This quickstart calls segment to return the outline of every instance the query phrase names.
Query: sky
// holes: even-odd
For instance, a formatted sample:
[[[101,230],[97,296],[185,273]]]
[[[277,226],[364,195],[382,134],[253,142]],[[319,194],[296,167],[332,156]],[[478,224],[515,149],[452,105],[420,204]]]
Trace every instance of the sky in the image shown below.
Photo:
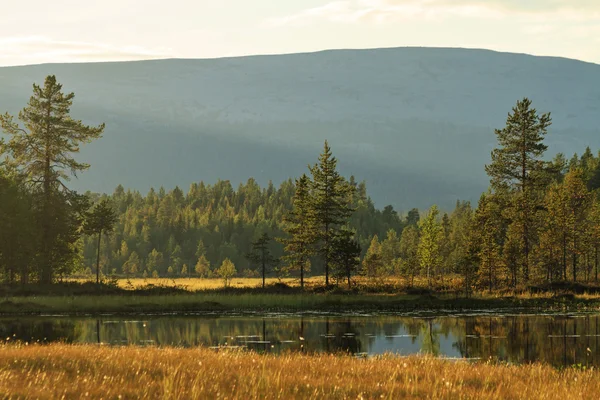
[[[573,58],[600,64],[600,0],[167,0],[4,0],[0,14],[0,66],[63,62],[115,61],[166,58],[208,58],[263,54],[292,53],[344,48],[368,48],[409,46],[482,48],[502,51]]]

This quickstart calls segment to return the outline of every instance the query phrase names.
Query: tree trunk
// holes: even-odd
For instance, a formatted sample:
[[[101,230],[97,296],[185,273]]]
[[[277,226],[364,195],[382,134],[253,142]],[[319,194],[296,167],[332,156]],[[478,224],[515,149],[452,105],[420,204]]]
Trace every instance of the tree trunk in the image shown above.
[[[326,223],[325,228],[325,256],[324,258],[325,264],[326,286],[329,286],[329,223]]]
[[[101,229],[98,235],[97,253],[96,272],[96,283],[99,284],[100,282],[100,278],[99,280],[100,274],[99,275],[100,269],[100,256],[101,240],[102,232]]]
[[[598,255],[598,245],[596,245],[595,248],[595,281],[597,284],[598,280],[598,262],[599,264]]]
[[[573,281],[576,282],[577,282],[577,242],[575,236],[573,239],[573,253],[572,257],[573,265]]]
[[[304,263],[302,260],[300,267],[300,278],[301,288],[303,291],[304,287]]]
[[[265,258],[265,250],[263,247],[262,252],[262,287],[264,290],[265,286],[265,277],[266,273]]]
[[[567,259],[566,240],[566,234],[563,234],[563,277],[564,281],[567,281]]]

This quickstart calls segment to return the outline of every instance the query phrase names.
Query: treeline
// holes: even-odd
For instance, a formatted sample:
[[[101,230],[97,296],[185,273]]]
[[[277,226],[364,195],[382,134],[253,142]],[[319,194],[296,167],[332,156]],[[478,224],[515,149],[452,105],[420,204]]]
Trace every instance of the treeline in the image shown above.
[[[272,259],[268,266],[269,275],[285,276],[292,273],[284,249],[287,243],[274,239],[288,237],[287,231],[298,183],[292,179],[282,182],[277,188],[271,183],[263,189],[254,179],[250,179],[234,188],[230,181],[220,181],[212,185],[201,182],[191,184],[186,193],[177,187],[169,191],[151,189],[146,195],[118,186],[112,195],[99,196],[88,194],[94,201],[107,200],[113,205],[117,218],[113,234],[102,236],[100,263],[103,274],[156,277],[213,276],[225,260],[231,260],[240,276],[258,276],[261,272],[261,260],[248,256],[253,252],[254,245],[264,234],[268,235],[266,246]],[[384,235],[389,229],[400,233],[407,222],[390,205],[379,211],[368,196],[365,183],[358,183],[351,176],[347,183],[352,189],[352,196],[348,199],[352,214],[346,221],[354,233],[353,237],[366,249],[373,235]],[[96,237],[84,236],[83,241],[83,271],[94,273],[97,247]],[[320,274],[325,272],[324,264],[315,258],[310,274]]]
[[[539,115],[527,98],[518,102],[509,115],[505,127],[495,131],[499,145],[491,154],[491,163],[485,168],[490,178],[490,188],[481,197],[475,210],[468,202],[457,202],[454,212],[442,215],[434,205],[419,223],[406,227],[399,238],[390,231],[384,241],[375,236],[363,261],[363,272],[370,277],[402,276],[412,283],[416,275],[426,277],[429,286],[444,286],[444,278],[450,273],[462,275],[466,294],[474,288],[491,290],[524,287],[528,285],[561,281],[582,282],[598,281],[600,237],[600,152],[596,157],[588,147],[581,157],[575,155],[569,161],[560,153],[551,162],[542,159],[547,148],[544,139],[551,124],[550,114]]]
[[[72,158],[81,145],[101,136],[104,125],[89,127],[69,116],[74,94],[62,94],[62,86],[50,75],[42,88],[34,84],[34,93],[26,108],[19,115],[23,127],[7,114],[0,116],[1,127],[10,139],[0,142],[0,273],[6,282],[50,282],[74,274],[119,275],[147,277],[220,276],[227,282],[233,275],[254,276],[265,274],[302,277],[324,273],[327,284],[343,281],[352,286],[352,276],[362,275],[375,280],[398,276],[411,286],[419,276],[430,286],[444,287],[451,276],[461,275],[467,295],[474,288],[494,290],[545,282],[598,280],[600,236],[600,154],[594,155],[590,149],[568,160],[561,154],[546,162],[544,139],[552,122],[549,114],[538,114],[528,99],[517,102],[503,128],[495,131],[499,143],[486,167],[491,186],[474,208],[469,202],[458,201],[454,210],[444,214],[434,205],[422,218],[416,208],[403,217],[390,206],[378,211],[368,196],[365,183],[342,177],[337,170],[337,162],[326,142],[318,161],[300,178],[261,188],[253,178],[235,188],[226,180],[213,184],[193,183],[186,192],[177,187],[171,191],[151,189],[146,195],[118,186],[112,195],[78,194],[67,187],[69,177],[90,167]]]

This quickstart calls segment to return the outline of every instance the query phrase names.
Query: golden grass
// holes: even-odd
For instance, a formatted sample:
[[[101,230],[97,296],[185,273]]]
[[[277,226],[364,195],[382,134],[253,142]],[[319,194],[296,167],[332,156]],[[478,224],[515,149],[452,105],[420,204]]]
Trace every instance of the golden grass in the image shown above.
[[[293,399],[297,398],[358,399],[436,398],[451,399],[567,399],[596,398],[600,390],[600,373],[596,370],[567,369],[562,371],[540,364],[513,366],[447,361],[424,357],[397,358],[390,356],[373,359],[359,359],[348,356],[288,354],[277,356],[235,351],[217,351],[205,348],[187,349],[173,348],[101,347],[95,346],[51,345],[47,346],[1,346],[0,351],[0,397],[29,398],[86,398],[123,399],[142,398],[197,399],[217,398],[224,399]]]

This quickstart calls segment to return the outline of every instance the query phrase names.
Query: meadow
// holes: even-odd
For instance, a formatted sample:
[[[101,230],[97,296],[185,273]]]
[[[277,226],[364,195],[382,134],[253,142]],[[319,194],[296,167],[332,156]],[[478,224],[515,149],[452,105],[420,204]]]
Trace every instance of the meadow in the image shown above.
[[[459,279],[449,279],[430,290],[423,282],[417,281],[415,287],[408,287],[404,281],[391,279],[375,281],[358,278],[351,290],[343,285],[324,288],[323,277],[308,278],[303,291],[295,279],[268,279],[266,288],[262,288],[260,278],[234,278],[226,289],[222,280],[193,278],[159,279],[125,278],[117,279],[98,285],[88,279],[72,279],[55,285],[6,286],[0,287],[0,315],[16,315],[57,313],[70,315],[112,313],[118,314],[247,311],[342,311],[384,311],[399,312],[437,310],[465,310],[484,309],[488,310],[567,311],[596,311],[600,309],[600,295],[596,287],[572,288],[555,288],[536,290],[477,292],[466,298],[460,288]]]
[[[238,350],[198,348],[115,347],[55,344],[46,346],[3,345],[0,349],[0,398],[93,398],[116,399],[148,398],[175,399],[306,399],[310,398],[353,399],[437,398],[442,399],[570,399],[595,398],[600,391],[600,371],[571,367],[560,370],[541,364],[532,364],[520,366],[438,359],[424,356],[407,357],[385,356],[374,358],[363,358],[346,355],[334,355],[293,353],[277,356]]]

